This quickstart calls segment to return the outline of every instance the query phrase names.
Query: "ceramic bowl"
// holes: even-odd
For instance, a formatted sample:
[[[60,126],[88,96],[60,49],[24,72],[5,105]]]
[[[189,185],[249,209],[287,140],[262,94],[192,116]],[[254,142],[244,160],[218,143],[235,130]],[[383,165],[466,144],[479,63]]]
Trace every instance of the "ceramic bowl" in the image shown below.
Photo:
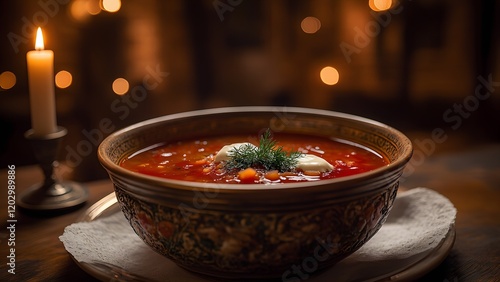
[[[98,158],[113,182],[116,195],[122,211],[136,233],[147,245],[185,269],[201,275],[223,279],[253,279],[280,278],[284,281],[299,281],[302,277],[331,266],[356,251],[378,231],[388,216],[397,193],[400,176],[412,153],[411,141],[398,130],[375,121],[352,115],[322,110],[302,108],[244,107],[232,107],[195,111],[165,116],[141,122],[111,134],[99,145]],[[232,133],[255,134],[267,127],[274,131],[344,139],[369,148],[387,157],[390,161],[389,165],[364,173],[330,180],[276,185],[249,184],[245,185],[204,183],[170,180],[136,173],[120,167],[120,161],[141,149],[158,143]]]

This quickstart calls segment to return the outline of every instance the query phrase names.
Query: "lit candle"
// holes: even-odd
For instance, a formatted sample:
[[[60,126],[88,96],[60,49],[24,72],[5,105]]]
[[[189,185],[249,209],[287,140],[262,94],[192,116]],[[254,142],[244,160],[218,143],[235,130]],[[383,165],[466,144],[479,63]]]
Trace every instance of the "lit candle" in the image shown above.
[[[55,106],[54,83],[53,65],[54,55],[53,51],[49,50],[44,50],[44,45],[42,32],[40,26],[37,31],[35,47],[35,51],[29,51],[27,54],[27,60],[28,78],[30,97],[30,102],[31,118],[33,133],[35,135],[41,136],[53,133],[57,131],[56,112]]]

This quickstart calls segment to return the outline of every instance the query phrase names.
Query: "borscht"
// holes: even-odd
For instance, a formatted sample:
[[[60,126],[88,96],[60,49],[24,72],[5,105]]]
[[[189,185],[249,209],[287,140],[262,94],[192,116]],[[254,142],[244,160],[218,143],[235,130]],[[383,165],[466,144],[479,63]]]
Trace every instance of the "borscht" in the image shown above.
[[[129,170],[143,174],[177,180],[212,183],[243,184],[273,184],[325,180],[362,173],[390,164],[386,158],[374,151],[354,143],[343,140],[304,135],[283,133],[272,133],[269,130],[259,136],[239,135],[232,135],[212,137],[157,144],[138,151],[122,161],[120,165]]]

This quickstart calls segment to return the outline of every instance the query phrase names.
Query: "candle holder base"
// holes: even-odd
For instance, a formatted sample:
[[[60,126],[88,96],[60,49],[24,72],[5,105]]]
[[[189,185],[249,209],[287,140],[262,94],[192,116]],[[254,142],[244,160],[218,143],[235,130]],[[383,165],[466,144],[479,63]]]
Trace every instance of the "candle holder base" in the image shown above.
[[[88,198],[88,193],[86,187],[78,183],[70,181],[58,181],[54,175],[54,167],[62,138],[67,134],[67,130],[59,126],[57,131],[53,133],[44,135],[36,135],[32,129],[28,130],[25,134],[25,138],[29,140],[31,144],[36,158],[44,174],[44,182],[31,187],[18,197],[17,205],[21,208],[28,210],[39,211],[50,211],[65,210],[77,207],[86,202]]]
[[[88,197],[88,193],[86,187],[78,183],[69,181],[63,181],[52,184],[48,187],[43,187],[43,185],[35,185],[30,188],[25,193],[21,195],[20,199],[17,203],[21,208],[29,210],[40,211],[49,211],[69,209],[84,204]]]

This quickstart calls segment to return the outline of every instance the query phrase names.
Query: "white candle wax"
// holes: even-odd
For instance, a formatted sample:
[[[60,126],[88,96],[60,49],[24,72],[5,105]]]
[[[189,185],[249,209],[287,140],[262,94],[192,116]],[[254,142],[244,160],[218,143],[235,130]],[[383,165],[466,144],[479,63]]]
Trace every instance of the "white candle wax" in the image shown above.
[[[27,54],[27,61],[28,77],[30,96],[30,104],[32,128],[35,135],[41,136],[53,133],[57,131],[56,113],[54,89],[54,78],[53,69],[54,53],[50,50],[43,50],[43,37],[41,40],[41,47],[39,41],[39,36],[41,37],[41,31],[39,27],[37,34],[37,42],[35,51],[29,51]]]

